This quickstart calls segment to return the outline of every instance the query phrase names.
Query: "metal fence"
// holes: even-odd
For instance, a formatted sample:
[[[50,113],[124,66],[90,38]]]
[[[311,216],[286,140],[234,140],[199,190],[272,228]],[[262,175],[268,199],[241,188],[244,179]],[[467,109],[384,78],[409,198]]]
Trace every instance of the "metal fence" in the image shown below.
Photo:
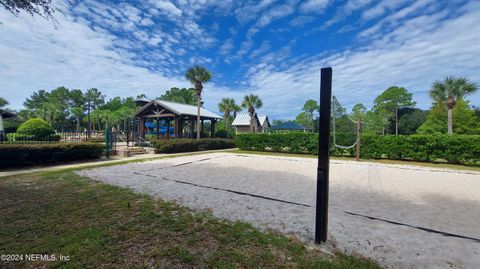
[[[7,133],[3,131],[0,131],[0,143],[5,144],[34,144],[57,143],[71,143],[86,142],[105,143],[106,139],[105,132],[90,132],[90,134],[87,132],[58,132],[54,134],[42,135],[28,135],[16,133]],[[123,135],[116,132],[109,132],[110,138],[109,140],[111,149],[116,149],[117,143],[122,141],[120,136]]]

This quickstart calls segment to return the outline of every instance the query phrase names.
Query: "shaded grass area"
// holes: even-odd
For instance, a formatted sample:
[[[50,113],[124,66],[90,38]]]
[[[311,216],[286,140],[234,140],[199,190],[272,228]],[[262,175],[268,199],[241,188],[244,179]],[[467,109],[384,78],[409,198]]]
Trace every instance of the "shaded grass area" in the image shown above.
[[[480,172],[480,166],[459,165],[455,164],[439,163],[420,162],[412,161],[405,161],[382,159],[363,159],[359,162],[368,162],[388,164],[403,165],[412,165],[433,168],[443,168],[456,170],[473,171]],[[226,152],[244,154],[269,155],[277,156],[296,157],[313,158],[317,158],[317,155],[303,154],[282,153],[274,152],[262,152],[258,151],[236,150],[231,150]],[[338,160],[355,161],[355,157],[340,157],[332,156],[331,159],[334,160]]]
[[[279,268],[379,268],[376,264],[367,260],[338,253],[332,257],[317,250],[308,250],[298,241],[274,234],[261,232],[244,222],[229,222],[217,219],[207,212],[195,213],[174,203],[159,200],[124,189],[83,178],[70,171],[65,171],[0,178],[0,254],[51,254],[69,256],[70,261],[44,262],[46,261],[3,263],[2,267],[24,267],[29,268],[48,267],[79,268],[83,267],[98,268]]]

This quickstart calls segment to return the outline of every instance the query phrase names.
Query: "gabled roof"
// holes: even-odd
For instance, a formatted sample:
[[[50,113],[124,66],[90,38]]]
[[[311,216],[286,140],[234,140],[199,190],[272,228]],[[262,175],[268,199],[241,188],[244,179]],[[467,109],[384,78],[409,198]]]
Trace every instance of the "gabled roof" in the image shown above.
[[[238,113],[236,117],[232,123],[232,126],[250,126],[250,115],[247,113]],[[260,122],[258,117],[256,113],[255,112],[254,117],[255,119],[260,126]]]
[[[2,117],[3,118],[9,118],[14,117],[17,115],[13,113],[6,110],[0,109],[0,114]]]
[[[265,123],[265,122],[267,123],[267,127],[271,127],[271,124],[270,123],[267,115],[263,116],[258,116],[258,118],[261,126],[262,124],[262,127]]]
[[[292,121],[288,121],[290,122],[285,122],[271,127],[272,130],[304,130],[309,129]]]
[[[178,115],[182,115],[195,116],[197,115],[197,107],[192,105],[183,104],[158,100],[154,99],[156,100],[152,100],[146,104],[136,112],[135,112],[133,116],[137,116],[141,113],[146,110],[153,105],[161,106],[169,110]],[[210,111],[200,107],[200,116],[203,117],[221,119],[223,118]]]

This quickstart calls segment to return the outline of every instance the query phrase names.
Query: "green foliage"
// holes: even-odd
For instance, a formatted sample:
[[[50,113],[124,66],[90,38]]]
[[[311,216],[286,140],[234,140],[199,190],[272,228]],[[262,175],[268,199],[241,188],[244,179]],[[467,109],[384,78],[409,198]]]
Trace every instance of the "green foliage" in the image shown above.
[[[402,135],[394,136],[362,135],[361,142],[361,157],[365,159],[376,159],[385,158],[395,160],[428,161],[429,162],[446,161],[450,163],[461,164],[480,164],[480,135],[456,135],[452,136],[442,135]],[[318,133],[287,133],[285,134],[243,134],[237,136],[237,146],[242,150],[248,150],[279,152],[317,154],[318,142]],[[335,156],[355,156],[355,150],[351,149],[345,150],[335,149],[330,153]]]
[[[241,107],[236,104],[233,98],[223,98],[221,102],[218,105],[219,111],[224,113],[225,127],[226,131],[227,129],[227,134],[230,130],[231,124],[230,117],[231,119],[231,112],[237,112],[241,111]]]
[[[157,140],[151,142],[155,149],[155,153],[166,153],[189,152],[220,149],[233,148],[235,147],[235,141],[230,139],[202,139],[198,140],[194,139],[172,139],[170,140]]]
[[[461,164],[480,164],[480,136],[476,135],[455,135],[451,136],[445,135],[411,135],[389,136],[371,136],[367,135],[362,137],[362,143],[361,158],[371,158],[375,159],[382,158],[397,160],[406,160],[434,162],[444,160],[450,163]]]
[[[404,108],[399,111],[399,133],[402,134],[412,134],[416,133],[417,129],[426,121],[428,112],[417,108]]]
[[[179,103],[187,104],[192,105],[196,105],[197,100],[196,102],[195,89],[193,88],[180,88],[174,87],[167,91],[157,99],[161,100]]]
[[[452,111],[453,115],[453,132],[456,134],[480,134],[480,122],[477,117],[474,110],[469,107],[468,103],[460,99],[456,103],[456,104]],[[442,134],[447,133],[447,107],[443,104],[440,103],[433,107],[427,117],[427,120],[418,128],[417,133],[422,134]]]
[[[258,109],[262,107],[263,105],[262,101],[259,96],[252,94],[248,95],[245,95],[241,105],[241,107],[246,108],[250,114],[254,114],[256,109]]]
[[[312,128],[313,124],[313,120],[310,117],[306,112],[301,112],[296,116],[295,121],[296,123],[305,127],[306,128]]]
[[[57,143],[55,144],[0,144],[0,168],[14,167],[41,164],[48,164],[60,162],[67,162],[77,160],[96,158],[100,157],[105,145],[92,143]]]
[[[365,119],[367,111],[367,108],[361,103],[357,103],[352,109],[351,117],[353,120],[363,122]]]
[[[399,133],[398,126],[398,112],[400,108],[414,107],[416,103],[412,99],[412,94],[402,87],[392,86],[386,90],[381,94],[374,100],[374,109],[377,113],[384,114],[388,118],[389,118],[396,123],[395,133],[398,134]]]
[[[362,126],[362,133],[375,134],[385,134],[386,128],[387,128],[388,120],[384,115],[383,113],[376,111],[368,111],[365,116],[365,120],[363,125]]]
[[[22,0],[0,0],[0,6],[1,6],[11,13],[16,16],[22,11],[23,11],[31,15],[38,15],[46,19],[50,19],[56,21],[53,16],[54,12],[60,10],[56,6],[52,4],[52,0],[30,0],[26,1]]]
[[[463,99],[467,95],[472,93],[478,90],[478,86],[474,83],[463,77],[458,77],[448,76],[442,81],[435,81],[432,86],[430,90],[430,95],[434,102],[439,103],[443,103],[448,106],[450,101],[451,102],[455,102],[458,99]],[[453,103],[452,107],[456,105]]]
[[[313,129],[315,128],[315,122],[314,115],[315,111],[318,111],[319,107],[318,102],[312,99],[308,99],[305,103],[302,109],[304,111],[297,115],[295,121],[296,123],[306,127],[306,128]]]
[[[290,133],[259,134],[241,134],[237,135],[237,146],[242,150],[268,151],[275,152],[304,153],[311,153],[316,154],[318,146],[318,133],[306,133],[292,132]]]
[[[408,92],[405,88],[401,87],[393,86],[387,89],[375,99],[374,103],[375,109],[380,110],[388,111],[389,113],[394,114],[396,110],[397,110],[403,107],[411,107],[415,106],[415,102],[412,101],[412,94]]]
[[[0,108],[5,106],[9,104],[9,102],[4,98],[0,97]]]
[[[197,96],[200,96],[203,89],[203,84],[204,84],[211,80],[212,76],[212,73],[204,67],[199,65],[195,65],[195,66],[188,69],[185,75],[185,78],[189,81],[190,81],[192,85],[194,85],[196,92]]]
[[[478,90],[478,86],[474,83],[463,77],[454,77],[450,76],[441,81],[435,81],[432,86],[430,90],[430,95],[434,102],[434,106],[445,105],[448,111],[448,115],[446,119],[447,125],[447,130],[448,134],[453,134],[454,123],[454,119],[451,114],[452,110],[458,105],[456,104],[461,102],[466,95],[473,93]]]
[[[18,134],[23,135],[30,136],[33,140],[40,141],[47,141],[51,139],[52,135],[56,134],[55,133],[54,129],[45,121],[39,118],[33,118],[23,123],[18,127],[17,132]]]
[[[219,129],[221,130],[217,130],[215,133],[215,137],[220,138],[228,138],[229,136],[228,132],[224,129]]]

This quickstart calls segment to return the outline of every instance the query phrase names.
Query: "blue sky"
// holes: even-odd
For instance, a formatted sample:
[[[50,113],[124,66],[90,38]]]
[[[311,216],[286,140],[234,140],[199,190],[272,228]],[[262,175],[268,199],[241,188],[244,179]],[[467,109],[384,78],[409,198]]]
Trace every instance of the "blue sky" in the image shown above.
[[[0,95],[8,99],[13,109],[21,109],[23,102],[33,91],[43,89],[49,90],[61,86],[84,89],[95,87],[111,97],[118,95],[124,97],[144,93],[150,97],[155,97],[172,87],[189,87],[183,75],[192,64],[203,64],[214,73],[213,80],[205,86],[204,99],[206,108],[215,111],[221,98],[230,96],[240,103],[245,94],[254,93],[262,98],[264,105],[258,114],[267,114],[272,118],[294,118],[308,98],[318,98],[320,67],[332,66],[334,73],[334,93],[343,104],[349,108],[360,102],[370,107],[374,98],[387,87],[394,85],[406,87],[410,91],[421,108],[431,107],[428,90],[433,81],[449,75],[464,76],[480,84],[480,2],[459,0],[444,1],[432,0],[365,0],[251,1],[211,0],[143,1],[55,1],[62,12],[55,15],[58,22],[55,28],[51,22],[24,14],[16,17],[0,9]],[[480,92],[469,97],[473,105],[480,106]]]

